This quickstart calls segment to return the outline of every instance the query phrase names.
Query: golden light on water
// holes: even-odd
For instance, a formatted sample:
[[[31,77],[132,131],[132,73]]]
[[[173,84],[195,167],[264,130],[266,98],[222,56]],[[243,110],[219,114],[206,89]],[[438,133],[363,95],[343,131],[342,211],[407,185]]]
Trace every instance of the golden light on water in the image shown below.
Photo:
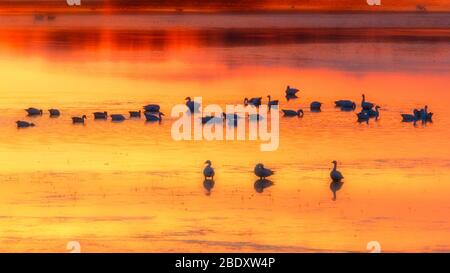
[[[3,30],[0,41],[0,109],[2,113],[0,141],[0,251],[64,252],[67,241],[80,241],[83,251],[215,252],[232,251],[292,252],[333,251],[365,251],[366,242],[374,240],[381,242],[383,251],[448,251],[450,245],[448,192],[450,148],[447,139],[450,132],[448,101],[449,97],[448,42],[341,41],[275,42],[272,38],[226,39],[221,34],[173,29],[148,33],[126,31],[127,39],[119,39],[124,33],[119,30],[99,30],[92,36],[82,31],[42,29],[31,36],[29,30]],[[280,125],[280,146],[276,152],[260,152],[259,142],[239,141],[174,141],[169,133],[174,119],[169,116],[173,104],[183,103],[186,96],[202,96],[204,104],[242,104],[243,98],[269,95],[280,101],[282,109],[305,109],[304,118],[282,118]],[[143,119],[114,123],[108,121],[94,121],[91,112],[98,111],[126,114],[149,103],[159,103],[166,116],[162,123],[147,124]],[[334,107],[334,100],[351,99],[359,104],[362,93],[381,106],[380,120],[358,125],[354,112],[342,112]],[[426,105],[435,113],[435,121],[425,125],[402,124],[400,115]],[[277,172],[271,179],[275,185],[261,190],[252,171],[258,161]],[[329,177],[332,160],[337,160],[345,178],[334,202]],[[210,193],[204,188],[202,170],[205,159],[210,159],[216,171],[215,183]],[[49,118],[47,114],[33,118],[26,117],[24,109],[31,106],[45,109],[58,108],[63,112],[60,118]],[[286,101],[283,92],[287,84],[300,88],[299,99]],[[33,121],[36,127],[18,131],[14,123],[18,119]],[[316,100],[324,103],[322,113],[311,113],[308,109],[309,103]],[[88,115],[85,127],[72,125],[71,116]],[[440,37],[448,37],[448,30],[429,31]]]

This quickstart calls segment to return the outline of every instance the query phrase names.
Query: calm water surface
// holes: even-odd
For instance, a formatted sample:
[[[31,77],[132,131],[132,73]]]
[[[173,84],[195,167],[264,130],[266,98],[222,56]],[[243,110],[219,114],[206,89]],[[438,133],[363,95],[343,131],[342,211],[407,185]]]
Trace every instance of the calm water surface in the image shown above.
[[[278,251],[299,252],[322,251],[366,251],[367,241],[379,240],[383,251],[450,251],[450,149],[449,138],[450,35],[445,21],[432,30],[433,23],[426,20],[414,30],[390,23],[399,28],[362,30],[346,21],[344,29],[329,31],[329,18],[318,18],[319,26],[308,16],[290,24],[282,16],[265,20],[241,15],[230,21],[215,16],[173,17],[87,17],[60,16],[53,22],[35,22],[32,16],[1,17],[0,46],[0,251],[65,252],[67,241],[80,241],[82,251],[187,251]],[[260,141],[180,141],[172,140],[170,132],[173,121],[169,114],[174,104],[183,103],[186,96],[202,96],[205,104],[241,104],[244,97],[269,95],[280,100],[282,109],[305,109],[304,118],[281,119],[279,149],[274,152],[259,152]],[[167,118],[161,123],[148,124],[142,119],[116,123],[92,120],[91,112],[98,111],[126,114],[149,103],[159,103]],[[363,91],[369,100],[381,106],[380,120],[366,124],[357,124],[354,112],[340,112],[332,103],[339,98],[359,101]],[[434,123],[416,125],[401,123],[400,115],[426,104],[435,115]],[[276,171],[270,187],[261,188],[251,170],[259,161]],[[334,199],[329,176],[332,160],[337,160],[345,178]],[[46,109],[54,107],[62,110],[61,118],[49,118],[48,114],[34,118],[26,117],[23,109],[31,106]],[[201,172],[205,159],[210,159],[217,172],[214,187],[209,190],[204,184]],[[299,99],[287,101],[283,98],[286,84],[300,88]],[[14,123],[18,119],[33,121],[36,127],[18,131]],[[85,126],[72,126],[70,116],[88,114]],[[307,109],[311,101],[324,102],[322,113],[310,113]],[[275,22],[251,28],[243,22]]]

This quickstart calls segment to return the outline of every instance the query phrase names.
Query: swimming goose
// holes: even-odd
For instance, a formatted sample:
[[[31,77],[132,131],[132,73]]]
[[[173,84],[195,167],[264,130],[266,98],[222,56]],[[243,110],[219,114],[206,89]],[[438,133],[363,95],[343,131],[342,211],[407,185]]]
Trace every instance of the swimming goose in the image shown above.
[[[31,107],[27,109],[24,110],[28,113],[29,116],[42,115],[43,113],[44,112],[40,109],[38,109],[36,108]]]
[[[274,172],[272,170],[265,168],[263,164],[261,163],[259,163],[255,166],[254,171],[255,175],[261,179],[259,180],[261,180],[274,174]]]
[[[73,124],[78,124],[76,123],[84,124],[84,120],[87,119],[86,115],[81,116],[83,117],[72,117],[72,120]]]
[[[114,114],[110,115],[112,121],[116,122],[120,122],[125,120],[126,119],[125,116],[124,116],[121,114]]]
[[[105,112],[94,112],[93,115],[94,115],[94,119],[107,119],[108,114],[105,110]]]
[[[261,105],[262,97],[257,97],[253,98],[250,99],[246,98],[244,100],[244,104],[245,106],[249,105],[253,106],[258,107]]]
[[[285,91],[286,96],[295,96],[298,91],[299,93],[299,90],[295,88],[291,87],[288,85]]]
[[[140,110],[138,111],[129,111],[130,117],[131,118],[140,118],[141,116],[141,112]]]
[[[282,109],[282,111],[285,117],[295,117],[293,116],[303,117],[304,113],[302,109],[300,109],[297,111],[292,110],[288,110]]]
[[[158,112],[157,116],[156,114],[151,114],[146,112],[145,114],[144,112],[145,117],[147,122],[153,122],[157,121],[160,122],[162,121],[162,116],[163,116],[165,115],[161,112]]]
[[[156,112],[156,113],[160,111],[160,106],[156,104],[149,104],[144,106],[143,105],[143,109],[147,112]]]
[[[212,180],[214,179],[214,177],[215,173],[213,168],[211,167],[211,163],[212,164],[210,160],[205,161],[205,163],[206,165],[203,171],[203,173],[205,180],[209,178]]]
[[[276,106],[278,106],[279,102],[278,100],[273,100],[272,102],[271,97],[270,95],[266,96],[268,97],[268,109],[270,112],[271,107]]]
[[[330,175],[331,179],[335,182],[338,182],[342,180],[344,178],[342,174],[340,173],[342,172],[337,171],[337,161],[335,160],[331,162],[335,165],[334,166],[331,172],[330,171]]]
[[[191,113],[195,113],[199,112],[199,109],[201,105],[198,103],[194,101],[192,101],[190,97],[186,97],[185,99],[186,101],[186,105]]]
[[[418,120],[419,119],[415,116],[417,115],[409,114],[401,114],[402,118],[402,122],[414,122]]]
[[[320,102],[315,101],[311,103],[310,106],[310,110],[314,112],[318,112],[321,111],[321,107],[322,103]]]
[[[342,111],[348,110],[352,110],[356,109],[356,103],[350,100],[339,100],[334,102],[336,107],[340,107]]]
[[[362,96],[361,107],[365,110],[369,110],[373,108],[374,106],[374,104],[369,102],[366,102],[365,100],[365,96],[363,93]]]
[[[21,120],[17,121],[16,122],[18,128],[24,128],[33,127],[36,125],[33,123],[28,122],[24,121],[19,121]]]
[[[368,125],[370,117],[369,116],[366,111],[361,111],[361,112],[356,114],[358,119],[356,120],[361,123],[362,122],[366,122]]]
[[[49,109],[48,111],[50,115],[50,117],[55,117],[60,116],[60,111],[57,109]]]
[[[225,118],[225,114],[223,113],[222,112],[222,117],[216,116],[205,116],[201,118],[202,124],[218,124],[222,123]]]

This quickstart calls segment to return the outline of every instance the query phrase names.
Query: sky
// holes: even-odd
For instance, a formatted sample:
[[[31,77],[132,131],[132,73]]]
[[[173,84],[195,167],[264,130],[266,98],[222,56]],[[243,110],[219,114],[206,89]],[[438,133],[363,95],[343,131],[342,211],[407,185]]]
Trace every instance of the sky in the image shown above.
[[[177,0],[81,0],[81,6],[77,7],[69,7],[65,0],[2,0],[0,3],[0,11],[14,11],[18,12],[23,11],[32,11],[55,10],[70,11],[103,10],[107,11],[132,10],[151,10],[172,11],[176,10],[191,11],[236,11],[241,10],[245,11],[276,10],[317,11],[341,11],[345,10],[362,11],[413,11],[424,8],[428,11],[450,11],[450,1],[446,0],[381,0],[381,6],[369,6],[365,0],[193,0],[189,1]]]

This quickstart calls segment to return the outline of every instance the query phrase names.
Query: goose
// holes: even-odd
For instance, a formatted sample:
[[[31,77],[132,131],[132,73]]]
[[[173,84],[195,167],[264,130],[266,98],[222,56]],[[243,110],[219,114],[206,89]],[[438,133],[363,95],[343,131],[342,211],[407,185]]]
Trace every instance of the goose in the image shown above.
[[[321,111],[321,107],[322,103],[320,102],[315,101],[311,103],[310,106],[310,110],[314,112],[316,112]]]
[[[140,118],[141,116],[141,112],[140,110],[138,111],[129,111],[130,117],[131,118]]]
[[[126,119],[125,116],[124,116],[121,114],[112,114],[111,116],[111,120],[115,122],[120,122],[125,120]]]
[[[427,120],[428,122],[432,122],[432,119],[433,113],[431,112],[427,114]]]
[[[282,109],[282,111],[285,117],[295,117],[293,116],[303,117],[304,113],[302,109],[300,109],[296,111],[292,110],[288,110]]]
[[[418,120],[419,119],[415,116],[417,115],[409,114],[401,114],[402,118],[402,122],[414,122]]]
[[[165,115],[161,112],[158,112],[157,116],[156,114],[144,113],[145,117],[147,122],[154,122],[156,121],[161,122],[162,120],[162,116],[163,116]]]
[[[366,102],[365,100],[365,96],[363,93],[362,96],[361,107],[365,110],[369,110],[373,108],[374,106],[374,104],[369,102]]]
[[[421,117],[420,117],[423,122],[426,122],[428,117],[428,107],[426,104],[425,106],[422,110],[421,108]]]
[[[212,180],[214,179],[214,177],[215,173],[213,168],[211,167],[211,163],[212,164],[210,160],[208,160],[204,162],[206,163],[204,164],[207,164],[204,169],[203,172],[203,174],[205,178],[205,180],[209,178]]]
[[[271,97],[270,95],[266,96],[268,97],[268,108],[269,112],[271,108],[273,106],[278,106],[279,102],[278,100],[273,100],[272,102]]]
[[[367,113],[368,112],[363,111],[361,112],[357,114],[356,114],[358,119],[356,120],[361,123],[362,122],[366,122],[368,125],[370,117],[369,116]]]
[[[107,119],[108,114],[105,110],[105,112],[94,112],[93,115],[94,115],[94,119]]]
[[[250,99],[246,98],[244,100],[244,104],[245,106],[249,105],[253,106],[258,107],[261,105],[262,97],[257,97],[253,98]]]
[[[50,115],[50,117],[55,117],[60,116],[60,111],[57,109],[49,109],[48,111]]]
[[[298,91],[299,93],[299,89],[298,89],[291,87],[288,85],[285,91],[286,96],[295,96]]]
[[[372,109],[365,111],[369,117],[370,118],[375,118],[375,120],[378,120],[379,114],[379,110],[377,109],[380,109],[380,106],[376,105],[378,106],[375,106],[375,110]]]
[[[19,128],[23,128],[34,127],[35,125],[35,124],[30,122],[22,121],[18,120],[20,121],[16,121],[17,127]]]
[[[337,161],[335,160],[331,162],[333,163],[331,164],[334,164],[334,166],[331,172],[330,171],[330,176],[333,181],[335,182],[339,182],[344,178],[342,174],[340,173],[342,172],[337,171]]]
[[[263,164],[261,163],[259,163],[255,166],[254,171],[255,175],[261,179],[259,180],[261,180],[274,174],[274,172],[272,170],[265,168]]]
[[[336,107],[340,107],[342,111],[348,110],[352,110],[356,109],[356,103],[350,100],[339,100],[334,102]]]
[[[238,114],[234,113],[230,114],[225,114],[224,112],[224,118],[225,118],[227,122],[230,127],[237,127],[238,125],[238,121],[241,117]]]
[[[72,120],[73,124],[84,124],[84,120],[87,119],[86,115],[81,116],[83,117],[72,117]]]
[[[194,101],[192,101],[190,97],[186,97],[185,99],[186,101],[186,105],[191,113],[195,113],[199,112],[199,109],[201,105],[198,103]]]
[[[143,109],[147,112],[156,112],[156,113],[160,111],[160,106],[156,104],[149,104],[144,106],[143,105]]]
[[[24,110],[29,114],[27,115],[31,116],[42,115],[43,113],[44,112],[40,109],[35,108],[31,107],[29,108]]]

